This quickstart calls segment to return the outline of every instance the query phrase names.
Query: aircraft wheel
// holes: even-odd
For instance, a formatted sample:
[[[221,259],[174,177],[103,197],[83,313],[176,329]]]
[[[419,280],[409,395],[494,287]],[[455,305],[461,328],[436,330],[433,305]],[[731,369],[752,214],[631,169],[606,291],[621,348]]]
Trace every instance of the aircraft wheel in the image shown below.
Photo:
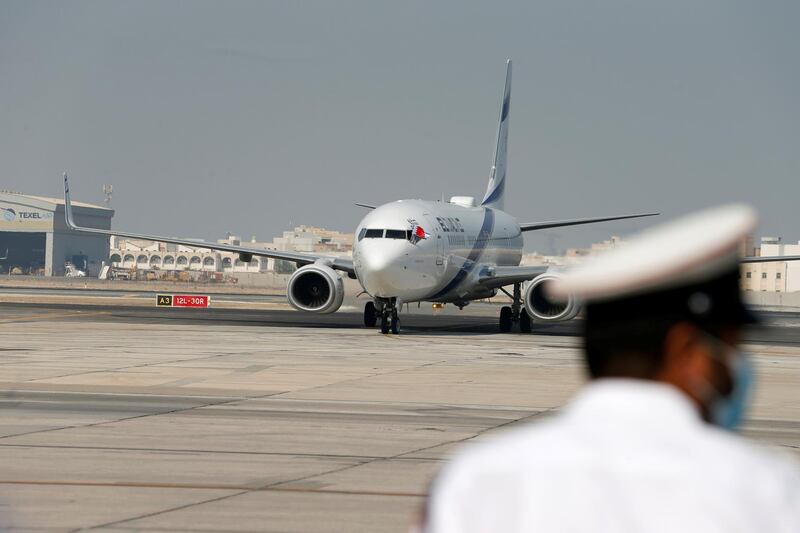
[[[396,313],[393,313],[391,319],[391,330],[392,334],[398,334],[399,332],[399,318]]]
[[[374,302],[370,301],[366,303],[364,310],[364,326],[368,328],[374,328],[377,324],[377,314]]]
[[[527,312],[523,309],[520,313],[519,327],[521,333],[529,333],[532,331],[532,327],[531,320]]]
[[[381,320],[380,330],[382,334],[388,334],[390,329],[390,315],[386,313],[382,313]]]
[[[512,309],[508,306],[502,307],[500,312],[499,327],[501,333],[506,333],[510,331],[512,327]]]

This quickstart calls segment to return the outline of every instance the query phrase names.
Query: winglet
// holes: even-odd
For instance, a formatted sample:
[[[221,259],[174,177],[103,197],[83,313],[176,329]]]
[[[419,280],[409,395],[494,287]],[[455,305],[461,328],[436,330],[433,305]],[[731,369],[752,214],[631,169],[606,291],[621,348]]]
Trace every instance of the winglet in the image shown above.
[[[73,230],[80,230],[74,222],[71,203],[69,187],[68,178],[66,171],[63,175],[64,179],[64,188],[65,210],[65,220],[67,227]]]

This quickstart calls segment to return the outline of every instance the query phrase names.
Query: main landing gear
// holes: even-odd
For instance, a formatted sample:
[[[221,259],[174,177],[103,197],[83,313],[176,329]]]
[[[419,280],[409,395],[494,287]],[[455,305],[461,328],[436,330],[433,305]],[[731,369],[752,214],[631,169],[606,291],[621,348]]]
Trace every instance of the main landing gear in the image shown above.
[[[510,332],[515,324],[519,324],[519,330],[523,333],[530,333],[532,329],[530,317],[522,306],[521,283],[514,284],[513,295],[509,293],[504,289],[500,289],[512,299],[512,305],[502,307],[500,312],[499,323],[499,329],[501,333],[505,333]]]
[[[374,302],[370,301],[365,305],[364,314],[364,323],[365,327],[374,328],[380,320],[380,327],[381,333],[386,334],[390,332],[394,334],[399,333],[399,319],[396,298],[378,299]]]
[[[373,328],[377,325],[378,314],[375,305],[373,301],[368,301],[365,306],[364,311],[364,326],[368,328]]]

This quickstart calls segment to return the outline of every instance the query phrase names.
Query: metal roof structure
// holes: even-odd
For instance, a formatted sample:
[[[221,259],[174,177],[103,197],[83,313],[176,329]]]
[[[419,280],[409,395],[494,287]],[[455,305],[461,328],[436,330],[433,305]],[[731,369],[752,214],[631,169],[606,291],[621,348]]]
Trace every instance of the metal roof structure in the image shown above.
[[[25,194],[13,191],[4,190],[0,190],[0,202],[5,201],[15,203],[23,203],[41,209],[55,210],[56,206],[64,206],[64,199],[47,197]],[[72,204],[77,207],[100,210],[113,213],[113,209],[98,205],[83,202],[73,201]]]

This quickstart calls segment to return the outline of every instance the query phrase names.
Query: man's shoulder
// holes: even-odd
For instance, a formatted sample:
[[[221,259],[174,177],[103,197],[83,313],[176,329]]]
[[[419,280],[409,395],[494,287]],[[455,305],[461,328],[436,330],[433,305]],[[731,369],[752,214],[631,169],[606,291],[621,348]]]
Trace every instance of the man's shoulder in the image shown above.
[[[800,465],[787,454],[754,443],[738,435],[707,424],[697,424],[693,431],[680,434],[651,435],[650,439],[626,441],[615,434],[610,440],[602,439],[609,434],[600,435],[603,444],[592,440],[592,433],[565,421],[560,415],[552,419],[509,430],[485,441],[469,445],[461,450],[443,472],[443,482],[458,484],[479,484],[484,477],[525,478],[525,472],[536,468],[551,471],[563,469],[572,470],[591,464],[595,467],[602,466],[593,461],[613,460],[608,455],[598,456],[598,446],[609,447],[619,443],[619,454],[629,461],[631,453],[648,462],[661,460],[673,466],[681,465],[679,470],[696,474],[703,472],[710,478],[735,484],[757,481],[763,488],[769,486],[779,490],[789,487],[800,492]],[[606,466],[613,470],[613,462]],[[639,428],[643,433],[648,429]]]
[[[705,453],[705,463],[707,467],[717,469],[721,476],[729,476],[736,473],[749,480],[761,490],[770,485],[792,485],[800,492],[800,464],[792,457],[780,449],[770,448],[747,439],[735,433],[709,425],[704,425],[698,435],[699,440],[703,443],[702,448]]]

